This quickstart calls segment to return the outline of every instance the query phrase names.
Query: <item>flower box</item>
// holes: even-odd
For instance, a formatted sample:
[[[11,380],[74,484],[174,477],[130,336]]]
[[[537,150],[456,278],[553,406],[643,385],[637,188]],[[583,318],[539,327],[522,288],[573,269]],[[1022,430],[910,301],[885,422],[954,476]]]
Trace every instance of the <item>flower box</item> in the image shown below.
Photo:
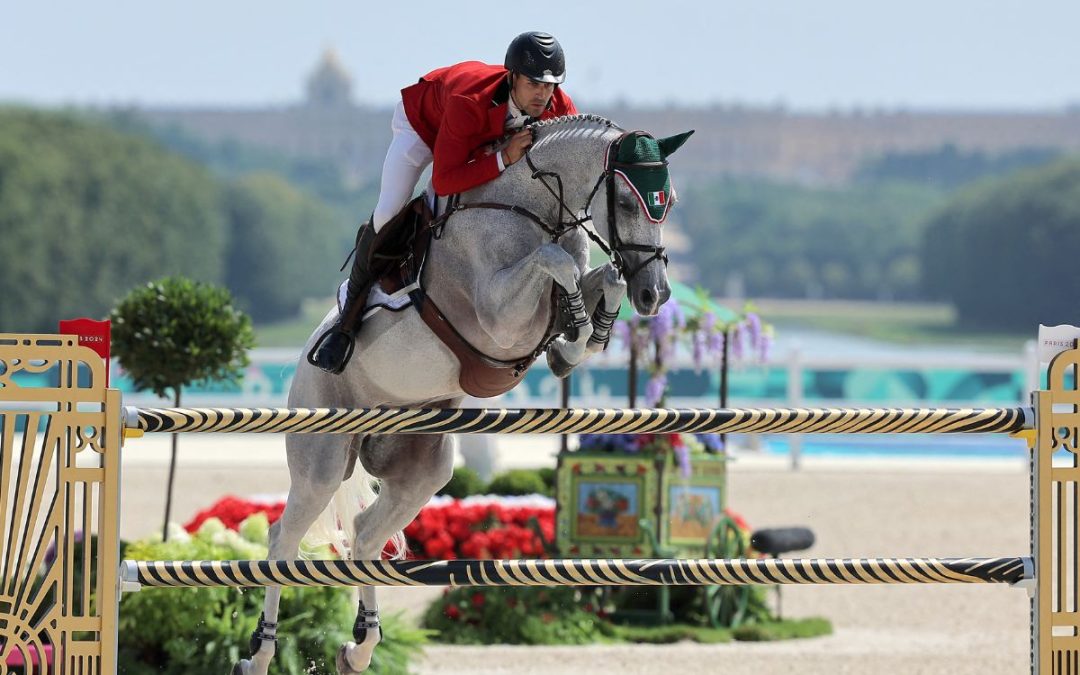
[[[706,541],[726,509],[726,455],[700,452],[677,453],[663,450],[666,436],[656,438],[640,452],[632,453],[600,449],[586,449],[560,454],[558,463],[556,485],[556,544],[561,556],[586,558],[701,557],[705,555]]]

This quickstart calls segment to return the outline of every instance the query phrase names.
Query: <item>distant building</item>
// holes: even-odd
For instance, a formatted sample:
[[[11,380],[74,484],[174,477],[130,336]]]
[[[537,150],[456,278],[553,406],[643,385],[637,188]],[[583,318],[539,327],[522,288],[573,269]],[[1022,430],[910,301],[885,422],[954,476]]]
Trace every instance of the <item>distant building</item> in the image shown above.
[[[308,78],[306,86],[307,97],[306,102],[309,107],[320,108],[339,108],[352,106],[352,80],[347,70],[342,66],[336,52],[331,48],[325,51],[321,61]]]
[[[752,108],[739,106],[631,108],[623,106],[590,106],[582,94],[580,109],[608,116],[623,127],[645,129],[659,136],[696,128],[696,135],[679,153],[672,171],[680,181],[721,176],[750,176],[811,185],[841,185],[850,180],[862,161],[891,152],[933,151],[949,143],[962,151],[980,151],[992,154],[1024,148],[1049,148],[1080,153],[1080,109],[1034,112],[990,111],[867,111],[799,113],[775,107]],[[291,106],[256,108],[149,108],[140,112],[155,123],[175,125],[213,142],[230,140],[261,146],[295,156],[325,158],[339,163],[354,181],[377,181],[390,136],[391,108],[354,102],[352,77],[332,49],[326,51],[306,81],[306,99]]]

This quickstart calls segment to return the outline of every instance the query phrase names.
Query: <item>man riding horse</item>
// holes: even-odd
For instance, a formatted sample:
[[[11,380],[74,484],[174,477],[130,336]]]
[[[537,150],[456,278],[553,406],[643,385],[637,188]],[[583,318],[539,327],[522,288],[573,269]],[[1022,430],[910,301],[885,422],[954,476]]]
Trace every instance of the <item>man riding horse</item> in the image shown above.
[[[369,291],[378,274],[372,267],[378,233],[395,217],[408,202],[424,169],[433,162],[432,183],[438,197],[465,192],[498,177],[506,168],[520,160],[532,142],[532,134],[523,128],[530,122],[578,113],[570,97],[560,87],[565,78],[565,57],[561,46],[553,36],[540,32],[527,32],[516,37],[509,45],[503,67],[470,61],[434,70],[401,91],[402,99],[397,105],[392,122],[393,138],[384,161],[379,199],[370,221],[360,226],[345,298],[337,323],[316,344],[308,358],[323,371],[340,374],[347,365],[361,321]]]

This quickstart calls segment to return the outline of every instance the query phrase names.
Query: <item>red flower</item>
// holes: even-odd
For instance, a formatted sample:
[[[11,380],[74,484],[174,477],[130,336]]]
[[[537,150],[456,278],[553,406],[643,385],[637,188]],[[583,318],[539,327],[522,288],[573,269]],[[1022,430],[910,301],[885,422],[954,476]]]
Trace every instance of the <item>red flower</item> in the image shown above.
[[[485,603],[485,597],[482,592],[477,592],[472,595],[471,600],[473,607],[477,608],[481,608]]]
[[[456,620],[460,617],[461,613],[457,606],[453,604],[448,604],[445,609],[444,612],[448,618],[452,620]]]

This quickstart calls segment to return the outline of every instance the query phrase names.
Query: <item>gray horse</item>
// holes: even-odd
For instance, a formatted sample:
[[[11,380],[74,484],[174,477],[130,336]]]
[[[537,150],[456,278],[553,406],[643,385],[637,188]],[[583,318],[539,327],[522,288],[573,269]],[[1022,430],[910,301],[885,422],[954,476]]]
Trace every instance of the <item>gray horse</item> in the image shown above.
[[[580,115],[534,124],[535,141],[525,160],[510,166],[500,178],[439,206],[444,218],[441,236],[433,242],[423,274],[424,287],[459,333],[476,349],[495,359],[513,361],[545,345],[549,365],[561,377],[606,343],[612,319],[626,293],[638,314],[654,315],[670,295],[660,229],[672,200],[665,159],[692,133],[657,140],[641,132],[627,133],[602,117]],[[341,519],[352,531],[342,535],[352,560],[378,559],[389,540],[403,552],[402,530],[451,476],[454,458],[452,435],[381,435],[359,436],[299,434],[285,437],[291,485],[285,510],[270,532],[269,559],[296,559],[304,535],[329,512],[332,531],[338,528],[331,502],[349,515]],[[366,318],[352,360],[341,375],[329,375],[301,359],[287,400],[290,407],[457,407],[465,395],[457,357],[432,332],[415,311],[380,311]],[[381,633],[374,587],[361,587],[353,641],[342,646],[337,657],[338,673],[351,674],[366,670]],[[274,652],[280,589],[267,588],[263,615],[252,638],[252,657],[235,664],[233,675],[265,675]],[[569,329],[552,341],[545,340],[554,319],[553,287],[566,299],[562,311],[571,318]],[[613,262],[589,268],[589,236],[595,237]],[[306,344],[304,354],[333,322],[337,311],[331,310]]]

